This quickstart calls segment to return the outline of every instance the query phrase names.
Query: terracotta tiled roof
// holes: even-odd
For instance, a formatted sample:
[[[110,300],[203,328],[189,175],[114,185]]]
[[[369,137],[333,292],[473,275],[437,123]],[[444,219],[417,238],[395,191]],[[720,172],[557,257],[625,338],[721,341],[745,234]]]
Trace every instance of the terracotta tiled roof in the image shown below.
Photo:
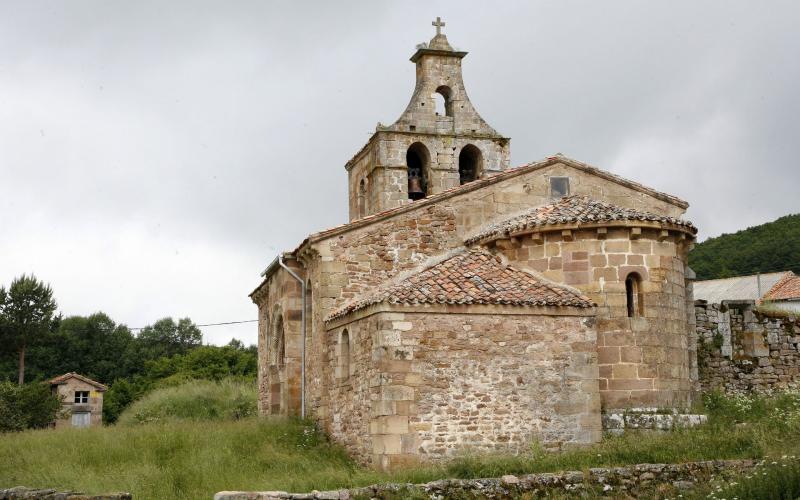
[[[480,232],[466,240],[466,244],[472,244],[479,241],[509,236],[507,235],[528,229],[550,225],[582,223],[598,223],[616,221],[648,221],[674,224],[697,232],[691,222],[681,219],[651,213],[633,209],[620,207],[583,196],[569,196],[551,204],[527,210],[520,214],[496,223],[484,227]]]
[[[800,299],[800,276],[795,275],[793,272],[787,272],[763,297],[764,300],[785,300]]]
[[[415,274],[395,282],[364,297],[358,299],[333,312],[326,320],[332,320],[372,305],[382,303],[414,305],[421,304],[476,304],[530,306],[567,306],[588,308],[593,306],[589,299],[572,290],[538,278],[529,273],[505,266],[494,256],[482,250],[473,249],[463,251]]]
[[[71,378],[75,378],[96,387],[101,391],[107,390],[107,386],[86,377],[73,372],[68,373],[52,378],[47,382],[51,385],[59,385],[64,383]]]

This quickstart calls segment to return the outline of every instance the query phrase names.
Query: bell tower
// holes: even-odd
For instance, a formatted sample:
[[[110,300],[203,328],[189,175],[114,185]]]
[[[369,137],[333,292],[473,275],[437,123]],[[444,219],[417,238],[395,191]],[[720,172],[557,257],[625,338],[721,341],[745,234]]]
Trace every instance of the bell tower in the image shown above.
[[[350,221],[412,202],[483,177],[498,173],[509,167],[510,139],[502,136],[485,122],[474,108],[467,95],[463,81],[461,63],[467,52],[454,49],[440,29],[446,24],[438,17],[433,23],[437,33],[429,42],[420,44],[410,60],[416,64],[416,84],[410,101],[402,115],[391,125],[386,126],[379,123],[367,144],[345,165],[349,180]]]

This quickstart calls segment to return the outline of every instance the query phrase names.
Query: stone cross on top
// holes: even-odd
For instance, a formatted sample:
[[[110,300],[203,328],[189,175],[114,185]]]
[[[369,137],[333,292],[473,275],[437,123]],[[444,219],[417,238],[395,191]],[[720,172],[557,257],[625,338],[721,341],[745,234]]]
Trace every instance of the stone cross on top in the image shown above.
[[[438,15],[436,19],[436,20],[432,22],[432,26],[436,26],[436,34],[437,36],[441,34],[441,28],[445,26],[445,22],[441,21],[440,17]]]

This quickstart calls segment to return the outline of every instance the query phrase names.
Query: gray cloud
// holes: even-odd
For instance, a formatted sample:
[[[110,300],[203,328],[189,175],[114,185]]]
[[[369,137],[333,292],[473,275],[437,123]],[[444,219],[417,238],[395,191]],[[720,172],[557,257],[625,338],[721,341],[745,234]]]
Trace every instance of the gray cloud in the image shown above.
[[[258,274],[279,249],[293,248],[307,233],[346,221],[345,161],[366,141],[377,122],[391,123],[405,107],[414,85],[414,67],[408,60],[416,44],[432,37],[431,19],[441,14],[451,43],[470,51],[463,68],[470,97],[490,124],[512,138],[512,162],[517,165],[560,152],[685,198],[704,238],[800,211],[796,193],[800,174],[796,119],[800,114],[799,32],[794,25],[800,6],[792,2],[672,2],[668,4],[633,2],[247,2],[32,2],[0,4],[0,283],[26,271],[52,282],[65,314],[87,314],[99,309],[132,326],[142,326],[164,315],[189,315],[199,323],[255,318],[255,309],[245,295],[258,283]],[[206,328],[206,339],[221,344],[233,335],[254,343],[255,326]]]

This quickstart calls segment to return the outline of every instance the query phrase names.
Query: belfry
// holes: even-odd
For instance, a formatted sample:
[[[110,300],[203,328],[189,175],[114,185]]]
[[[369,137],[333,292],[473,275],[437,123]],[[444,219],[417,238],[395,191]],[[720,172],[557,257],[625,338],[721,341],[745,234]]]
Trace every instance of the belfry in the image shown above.
[[[416,82],[414,92],[406,109],[392,125],[384,126],[379,124],[369,141],[345,166],[349,177],[350,221],[398,206],[501,171],[509,167],[509,152],[510,140],[497,132],[479,115],[468,98],[462,76],[462,61],[468,52],[454,50],[440,29],[446,24],[438,18],[433,23],[438,33],[427,43],[420,44],[410,60],[416,64]]]

